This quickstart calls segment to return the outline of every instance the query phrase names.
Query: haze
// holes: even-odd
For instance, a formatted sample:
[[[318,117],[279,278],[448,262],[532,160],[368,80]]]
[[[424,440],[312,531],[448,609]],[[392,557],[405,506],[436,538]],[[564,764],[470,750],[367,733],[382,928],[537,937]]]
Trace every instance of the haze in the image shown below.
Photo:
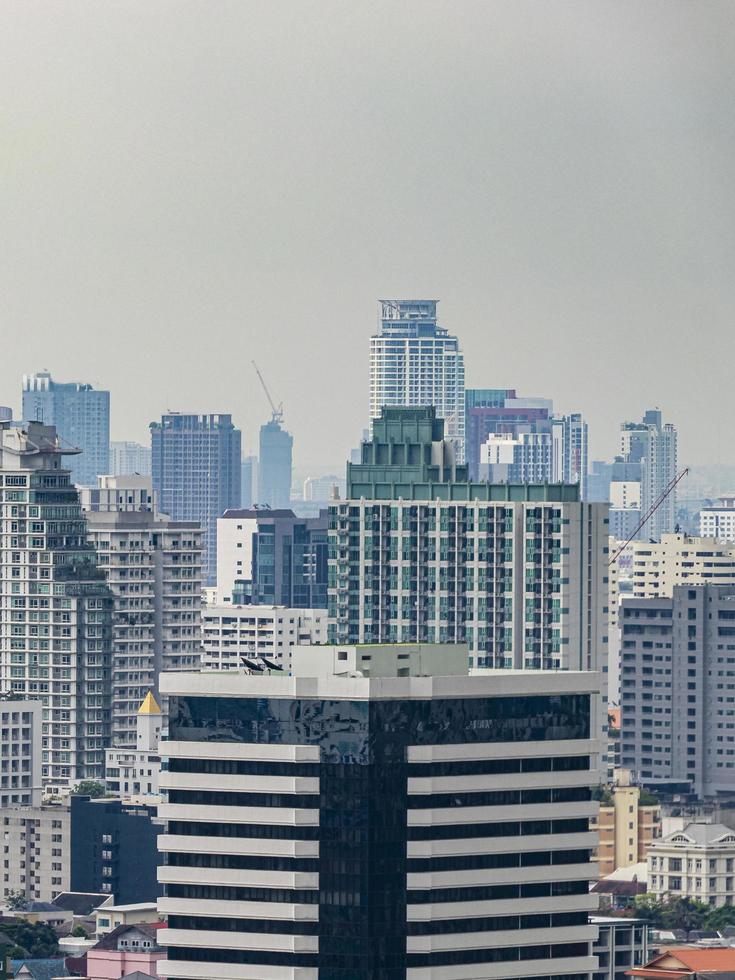
[[[468,386],[516,387],[521,394],[553,397],[559,411],[581,410],[589,420],[593,458],[614,453],[620,420],[657,404],[679,428],[681,463],[734,463],[732,390],[735,281],[735,4],[667,0],[347,3],[341,2],[4,2],[0,10],[0,103],[3,133],[0,178],[2,334],[0,401],[19,409],[21,374],[47,367],[61,380],[84,380],[112,390],[112,438],[148,441],[147,424],[167,409],[232,413],[251,450],[269,410],[250,363],[256,358],[294,434],[297,465],[335,469],[359,439],[367,419],[368,337],[376,327],[378,297],[439,297],[443,323],[463,340]]]

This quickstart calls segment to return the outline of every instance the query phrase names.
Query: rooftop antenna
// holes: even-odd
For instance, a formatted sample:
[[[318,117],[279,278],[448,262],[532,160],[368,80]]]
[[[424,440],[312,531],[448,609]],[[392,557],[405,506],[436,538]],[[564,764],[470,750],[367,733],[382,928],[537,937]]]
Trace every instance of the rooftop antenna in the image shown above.
[[[282,401],[277,407],[269,391],[257,364],[253,359],[252,363],[271,407],[272,411],[272,421],[280,425],[283,421],[283,405]]]

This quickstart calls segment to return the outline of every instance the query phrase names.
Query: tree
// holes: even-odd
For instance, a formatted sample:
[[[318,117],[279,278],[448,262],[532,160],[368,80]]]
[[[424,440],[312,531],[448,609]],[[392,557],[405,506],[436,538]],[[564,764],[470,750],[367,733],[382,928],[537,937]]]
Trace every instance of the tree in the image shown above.
[[[660,900],[648,895],[641,895],[635,899],[635,915],[656,927],[662,929],[690,931],[703,928],[708,917],[712,911],[709,905],[686,897],[674,897],[668,896]]]
[[[106,788],[102,782],[91,780],[83,780],[75,786],[72,792],[73,795],[88,796],[93,799],[97,799],[106,795]]]
[[[23,891],[9,891],[5,898],[5,902],[9,909],[13,911],[22,911],[26,909],[28,905],[28,899]]]
[[[705,923],[707,929],[718,931],[722,931],[725,927],[735,925],[735,906],[729,905],[725,905],[710,911]]]
[[[3,923],[2,931],[13,942],[13,947],[8,950],[8,954],[13,958],[49,958],[58,954],[58,945],[57,938],[52,928],[47,923],[31,923],[21,918],[16,923]]]
[[[87,938],[87,933],[83,926],[77,925],[72,929],[71,936],[77,938]]]

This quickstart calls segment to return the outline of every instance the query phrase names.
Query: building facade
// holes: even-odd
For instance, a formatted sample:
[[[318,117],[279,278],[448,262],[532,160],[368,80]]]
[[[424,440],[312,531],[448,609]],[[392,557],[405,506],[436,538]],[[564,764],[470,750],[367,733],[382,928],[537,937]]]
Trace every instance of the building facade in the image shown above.
[[[642,966],[648,960],[648,932],[647,925],[643,920],[626,918],[591,916],[589,922],[598,928],[598,938],[593,947],[593,953],[598,957],[598,969],[592,973],[594,980],[628,980],[630,969]]]
[[[348,499],[330,506],[329,613],[330,643],[432,642],[469,644],[471,666],[559,669],[596,669],[606,663],[608,592],[607,569],[607,506],[580,502],[578,486],[469,483],[466,467],[454,463],[450,444],[442,440],[442,424],[431,409],[388,409],[374,424],[373,440],[362,445],[362,463],[348,465]]]
[[[289,508],[291,498],[293,438],[282,426],[280,419],[274,418],[260,427],[259,439],[259,457],[257,471],[257,504],[275,509]]]
[[[299,518],[290,510],[255,509],[251,510],[228,510],[218,521],[217,569],[217,594],[219,603],[281,605],[293,608],[326,609],[328,577],[328,518],[326,509],[316,518]]]
[[[551,482],[551,474],[553,470],[553,445],[551,433],[545,432],[523,432],[516,435],[504,433],[490,435],[481,449],[479,478],[494,483],[540,483]]]
[[[661,812],[658,803],[643,805],[641,801],[641,788],[630,784],[626,772],[624,779],[609,790],[609,797],[602,800],[597,817],[590,824],[599,833],[599,842],[595,852],[601,878],[605,878],[619,868],[625,868],[645,861],[649,846],[661,834]]]
[[[82,452],[74,458],[70,466],[72,483],[86,485],[95,483],[98,475],[110,473],[110,391],[96,390],[89,384],[73,383],[61,383],[54,380],[47,371],[23,376],[22,405],[22,417],[28,422],[36,421],[56,427],[63,449],[77,448]]]
[[[713,537],[735,543],[735,496],[722,496],[715,505],[703,507],[700,513],[699,534],[704,537]]]
[[[691,791],[701,798],[735,793],[735,722],[732,717],[735,700],[735,586],[702,585],[690,587],[674,586],[672,598],[650,599],[622,598],[621,612],[621,761],[643,784],[671,791]]]
[[[202,563],[203,535],[198,522],[172,521],[153,512],[149,478],[119,477],[111,481],[100,481],[101,489],[89,492],[87,517],[89,536],[96,550],[98,565],[104,572],[113,597],[112,744],[119,747],[135,745],[138,708],[149,691],[158,694],[160,673],[165,670],[196,669],[200,663]],[[138,487],[138,481],[148,482],[148,489]]]
[[[590,786],[596,779],[599,675],[580,673],[466,675],[466,650],[459,650],[447,669],[463,669],[465,676],[424,677],[274,676],[169,674],[163,679],[171,704],[169,736],[161,745],[168,770],[161,775],[169,797],[161,809],[167,829],[159,844],[167,859],[158,871],[166,891],[158,906],[169,924],[159,938],[169,953],[158,969],[161,977],[245,980],[289,976],[312,980],[454,977],[513,978],[588,977],[598,964],[591,951],[598,930],[587,921],[597,898],[588,891],[597,869],[591,863]]]
[[[685,897],[717,907],[735,903],[735,831],[721,824],[690,823],[681,830],[669,834],[652,844],[648,852],[647,866],[648,876],[648,893],[658,900],[668,897]]]
[[[660,410],[649,410],[644,415],[642,422],[624,422],[621,427],[621,446],[622,460],[627,463],[639,463],[641,467],[640,486],[640,504],[642,516],[648,513],[677,475],[677,429],[670,423],[664,424]],[[673,533],[676,528],[676,492],[672,491],[647,522],[642,532],[646,537],[658,541],[664,533]]]
[[[41,802],[42,780],[42,702],[38,700],[18,700],[0,696],[0,809],[14,805],[39,806]]]
[[[105,748],[110,739],[113,598],[87,535],[87,525],[68,469],[61,468],[65,452],[53,427],[32,422],[17,429],[0,424],[0,690],[20,700],[42,700],[42,780],[46,790],[63,791],[82,779],[103,777]]]
[[[324,643],[327,639],[327,609],[298,609],[279,606],[226,604],[228,605],[205,605],[202,614],[202,668],[206,670],[240,670],[245,661],[265,658],[290,671],[292,647],[299,644]]]
[[[22,893],[28,901],[51,902],[59,892],[68,891],[70,886],[69,854],[70,850],[70,816],[68,806],[15,806],[5,807],[0,810],[0,827],[3,837],[3,874],[0,901],[12,893]]]
[[[464,361],[457,337],[450,334],[447,329],[437,324],[437,300],[381,300],[380,305],[380,330],[370,340],[370,419],[380,419],[383,407],[434,406],[438,417],[445,420],[447,437],[453,444],[458,462],[464,460],[465,442],[465,388]]]
[[[148,692],[137,713],[137,736],[135,745],[121,748],[107,748],[106,753],[105,782],[108,791],[124,800],[149,806],[156,806],[159,802],[159,779],[161,764],[159,749],[163,717],[161,709],[152,694]]]
[[[632,591],[635,598],[651,598],[670,597],[675,586],[711,584],[716,585],[735,585],[735,545],[715,538],[699,538],[681,534],[663,534],[660,542],[634,541],[628,546],[632,554]]]
[[[196,521],[203,529],[203,578],[205,584],[214,585],[216,574],[217,542],[217,520],[227,509],[239,507],[241,492],[241,432],[232,424],[231,415],[192,415],[170,413],[163,416],[161,422],[151,423],[153,486],[160,512],[177,521]]]
[[[138,443],[129,441],[111,441],[110,446],[110,474],[115,476],[122,475],[132,475],[151,476],[151,448]]]

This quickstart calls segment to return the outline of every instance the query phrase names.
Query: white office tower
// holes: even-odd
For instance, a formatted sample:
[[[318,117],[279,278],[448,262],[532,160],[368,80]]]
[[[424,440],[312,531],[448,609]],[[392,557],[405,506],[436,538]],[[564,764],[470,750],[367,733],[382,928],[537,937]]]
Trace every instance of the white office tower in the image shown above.
[[[201,649],[202,530],[197,522],[173,521],[154,512],[151,477],[101,477],[96,488],[84,489],[83,500],[90,509],[86,514],[90,538],[97,551],[99,565],[105,572],[114,596],[112,698],[112,743],[116,748],[135,743],[138,708],[149,691],[159,692],[158,677],[163,670],[199,669]]]
[[[328,612],[323,609],[304,609],[251,604],[243,605],[209,605],[204,606],[202,613],[202,669],[207,670],[227,670],[240,669],[249,661],[259,661],[262,657],[287,671],[291,670],[291,651],[295,645],[327,642]]]
[[[662,413],[658,410],[648,410],[640,423],[624,422],[621,427],[621,449],[625,463],[641,463],[640,491],[640,506],[642,515],[646,515],[676,477],[677,471],[677,430],[671,423],[662,423]],[[676,494],[673,490],[647,522],[642,532],[645,537],[658,541],[664,533],[673,533],[676,528]]]
[[[599,675],[589,672],[494,672],[468,677],[466,647],[408,646],[378,648],[306,647],[303,673],[295,654],[296,676],[206,673],[165,675],[162,682],[171,706],[168,740],[163,740],[161,783],[169,797],[158,813],[167,823],[158,845],[167,857],[158,874],[166,889],[158,904],[169,925],[158,934],[168,956],[158,964],[159,976],[182,980],[249,980],[404,977],[408,980],[496,980],[589,977],[598,963],[591,950],[598,929],[587,922],[597,900],[588,890],[598,871],[590,856],[596,839],[588,824],[596,809],[589,790],[597,780]],[[439,662],[445,676],[430,675]]]
[[[370,419],[380,418],[383,407],[434,406],[438,416],[446,421],[446,436],[454,445],[457,462],[463,462],[465,449],[465,395],[464,362],[458,338],[437,324],[437,300],[381,300],[380,332],[371,337],[370,378]]]
[[[110,742],[111,638],[112,597],[87,536],[87,529],[77,491],[70,482],[70,471],[62,467],[63,450],[54,427],[32,422],[16,428],[0,423],[0,687],[19,699],[40,698],[43,704],[42,735],[42,781],[47,791],[63,791],[83,779],[101,779],[104,772],[104,748]]]

